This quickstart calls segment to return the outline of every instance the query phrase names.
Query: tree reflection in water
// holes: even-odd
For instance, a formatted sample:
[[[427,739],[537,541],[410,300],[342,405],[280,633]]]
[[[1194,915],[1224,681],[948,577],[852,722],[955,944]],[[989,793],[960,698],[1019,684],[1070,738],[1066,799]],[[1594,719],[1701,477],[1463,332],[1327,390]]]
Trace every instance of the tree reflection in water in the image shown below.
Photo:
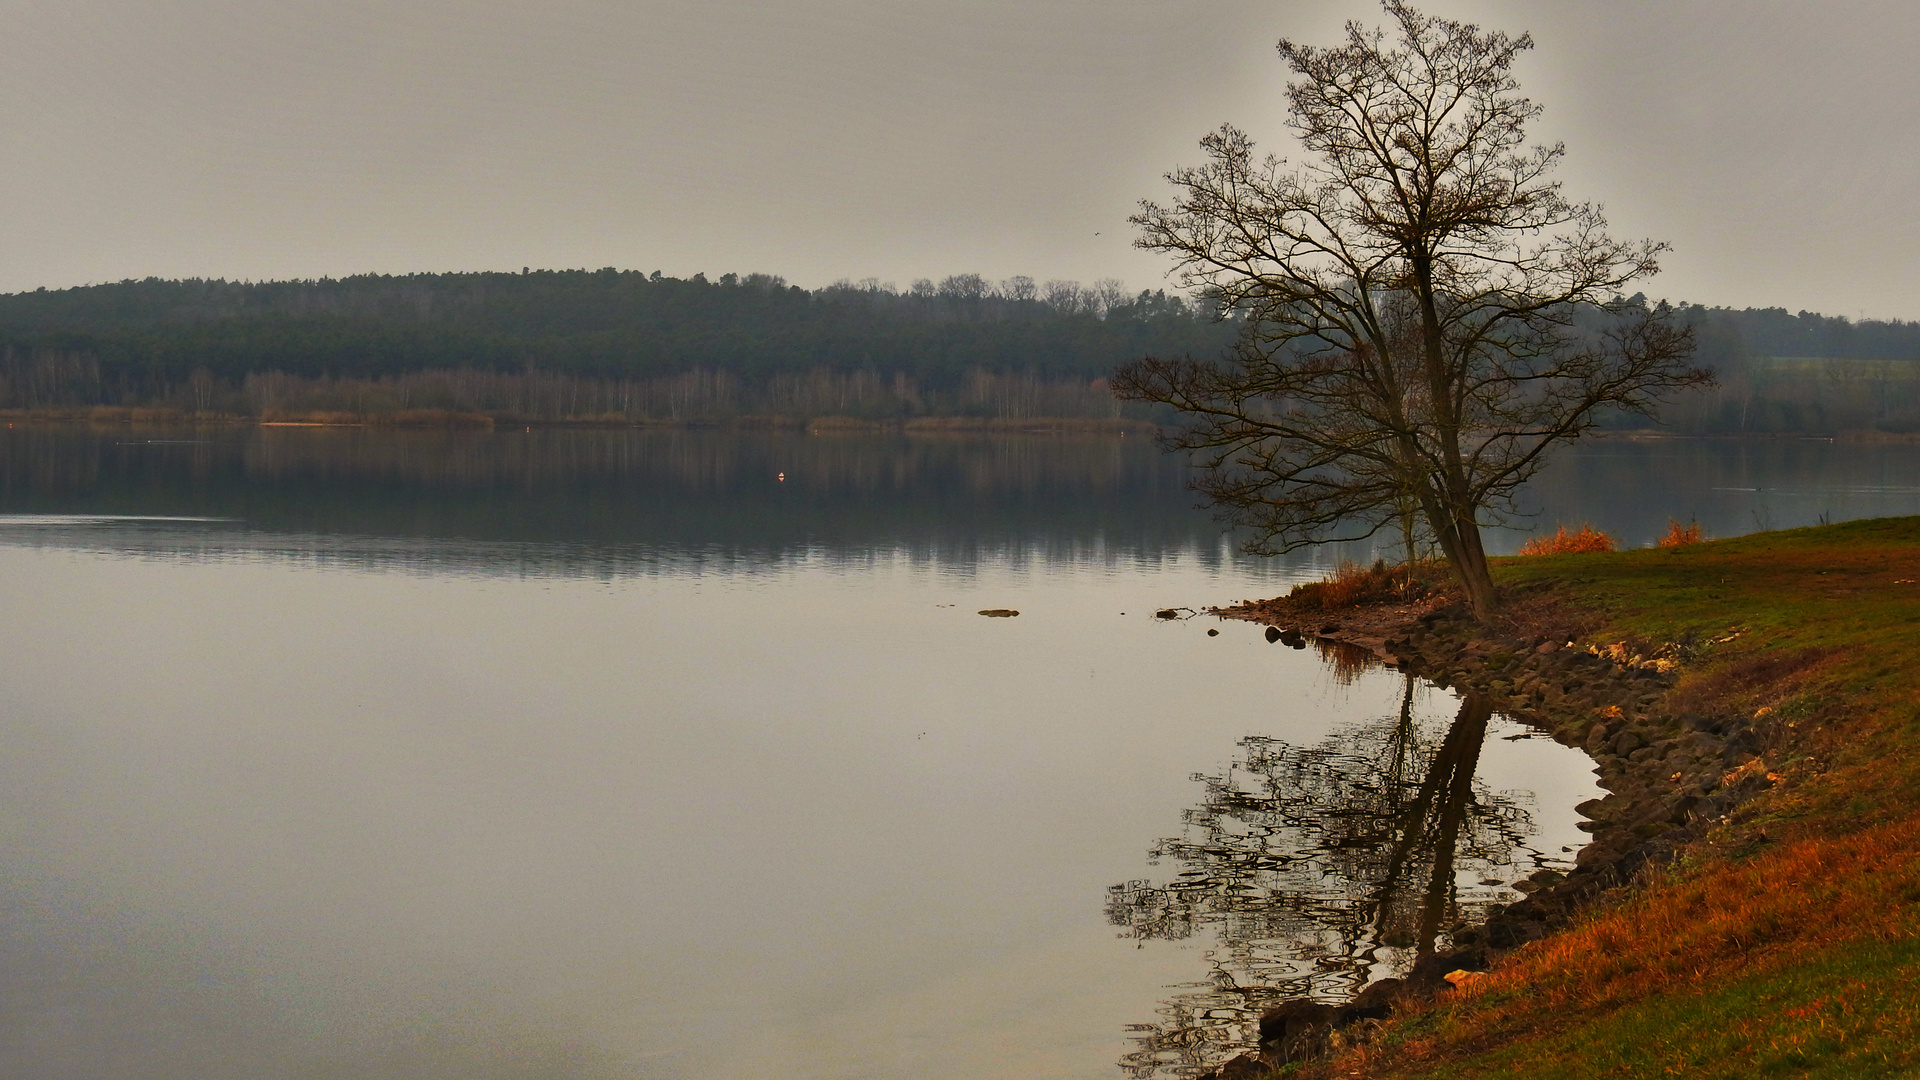
[[[1171,858],[1181,869],[1163,885],[1140,879],[1110,888],[1106,914],[1140,943],[1215,934],[1219,942],[1206,952],[1209,979],[1185,986],[1161,1008],[1158,1022],[1131,1026],[1137,1048],[1120,1062],[1130,1077],[1191,1076],[1254,1044],[1260,1011],[1294,997],[1343,1000],[1373,979],[1401,971],[1445,941],[1444,930],[1498,898],[1498,884],[1533,871],[1545,858],[1525,845],[1533,830],[1530,814],[1512,797],[1493,793],[1474,777],[1492,713],[1484,697],[1468,693],[1450,725],[1423,723],[1415,715],[1416,680],[1406,675],[1397,714],[1369,722],[1309,749],[1254,735],[1239,742],[1244,755],[1221,776],[1194,776],[1206,787],[1202,805],[1184,813],[1185,835],[1161,841],[1149,854],[1152,865]],[[1350,683],[1366,661],[1324,649],[1337,679]]]

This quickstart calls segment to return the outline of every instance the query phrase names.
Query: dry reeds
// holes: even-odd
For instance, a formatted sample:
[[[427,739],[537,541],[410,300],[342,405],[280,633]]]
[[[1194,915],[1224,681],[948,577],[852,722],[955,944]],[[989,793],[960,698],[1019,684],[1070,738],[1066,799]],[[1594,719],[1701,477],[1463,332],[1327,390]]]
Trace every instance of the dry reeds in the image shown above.
[[[1676,519],[1670,518],[1670,526],[1668,532],[1656,543],[1659,548],[1674,548],[1699,543],[1703,538],[1701,527],[1696,520],[1683,527]]]
[[[1418,585],[1412,575],[1401,568],[1389,568],[1383,560],[1376,560],[1369,568],[1350,561],[1343,561],[1328,579],[1296,585],[1287,596],[1288,602],[1297,609],[1309,611],[1331,611],[1372,603],[1382,603],[1409,599]]]
[[[1554,535],[1538,537],[1525,543],[1518,554],[1529,556],[1611,552],[1617,549],[1611,537],[1595,529],[1589,524],[1583,524],[1578,532],[1569,532],[1564,525],[1558,526]]]

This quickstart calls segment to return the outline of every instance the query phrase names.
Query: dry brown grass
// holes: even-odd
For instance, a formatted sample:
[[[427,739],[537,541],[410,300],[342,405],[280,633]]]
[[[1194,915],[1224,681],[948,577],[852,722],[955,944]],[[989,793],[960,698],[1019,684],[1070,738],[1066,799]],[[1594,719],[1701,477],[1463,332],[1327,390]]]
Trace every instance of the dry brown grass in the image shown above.
[[[1818,837],[1787,844],[1754,859],[1651,886],[1630,902],[1599,913],[1574,929],[1519,949],[1477,986],[1428,1018],[1432,1034],[1402,1041],[1390,1058],[1376,1057],[1367,1076],[1423,1076],[1436,1064],[1512,1039],[1559,1030],[1582,1017],[1606,1015],[1626,1003],[1701,990],[1703,985],[1796,962],[1840,943],[1908,938],[1920,928],[1920,819],[1907,819],[1839,837]]]
[[[1611,537],[1595,529],[1589,524],[1583,524],[1578,532],[1569,532],[1564,525],[1558,526],[1556,532],[1550,536],[1537,537],[1522,546],[1518,554],[1530,556],[1613,552],[1617,548]]]
[[[1668,532],[1657,542],[1657,546],[1663,548],[1674,548],[1699,543],[1704,539],[1701,527],[1696,521],[1684,526],[1675,519],[1670,518],[1670,526]]]
[[[1342,562],[1328,579],[1294,586],[1286,598],[1290,606],[1299,611],[1334,611],[1369,604],[1405,601],[1425,595],[1427,590],[1416,571],[1405,567],[1390,567],[1382,560],[1377,560],[1369,567],[1349,561]]]

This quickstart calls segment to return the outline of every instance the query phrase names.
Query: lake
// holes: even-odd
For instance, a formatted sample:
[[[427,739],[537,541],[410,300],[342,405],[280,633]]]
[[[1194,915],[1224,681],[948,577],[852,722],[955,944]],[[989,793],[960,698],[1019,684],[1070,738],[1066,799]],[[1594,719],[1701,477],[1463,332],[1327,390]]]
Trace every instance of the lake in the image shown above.
[[[454,434],[311,428],[158,429],[23,425],[0,433],[0,770],[0,1072],[10,1077],[1045,1078],[1179,1076],[1227,1052],[1261,1002],[1298,992],[1334,995],[1396,968],[1535,868],[1568,863],[1581,838],[1571,807],[1596,792],[1587,760],[1471,703],[1344,655],[1268,645],[1257,625],[1153,614],[1275,594],[1368,546],[1246,560],[1186,492],[1181,467],[1138,438],[800,436],[594,430]],[[1570,450],[1534,486],[1536,521],[1590,522],[1631,544],[1650,543],[1674,516],[1716,535],[1920,510],[1920,447],[1607,439]]]

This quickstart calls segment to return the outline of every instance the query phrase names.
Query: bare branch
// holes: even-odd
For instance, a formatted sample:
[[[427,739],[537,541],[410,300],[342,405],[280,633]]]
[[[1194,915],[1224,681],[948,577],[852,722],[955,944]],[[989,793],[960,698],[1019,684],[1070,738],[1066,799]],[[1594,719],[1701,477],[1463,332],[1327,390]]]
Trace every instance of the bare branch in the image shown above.
[[[1349,23],[1343,44],[1326,48],[1281,41],[1278,52],[1297,77],[1287,90],[1290,124],[1308,156],[1300,166],[1256,154],[1247,134],[1226,125],[1201,140],[1207,162],[1168,174],[1178,196],[1171,204],[1141,203],[1136,245],[1172,256],[1182,283],[1246,317],[1234,353],[1217,363],[1150,358],[1122,368],[1113,385],[1122,397],[1171,405],[1188,419],[1167,445],[1199,455],[1200,489],[1231,521],[1252,529],[1251,550],[1268,552],[1369,535],[1415,503],[1483,618],[1494,604],[1479,528],[1505,511],[1554,446],[1591,430],[1607,409],[1650,415],[1672,393],[1711,378],[1691,365],[1692,333],[1675,327],[1666,308],[1629,307],[1610,300],[1656,271],[1665,244],[1614,240],[1598,205],[1570,202],[1553,176],[1564,146],[1527,146],[1525,130],[1543,109],[1519,93],[1512,65],[1533,41],[1421,14],[1402,0],[1384,0],[1392,32]]]

